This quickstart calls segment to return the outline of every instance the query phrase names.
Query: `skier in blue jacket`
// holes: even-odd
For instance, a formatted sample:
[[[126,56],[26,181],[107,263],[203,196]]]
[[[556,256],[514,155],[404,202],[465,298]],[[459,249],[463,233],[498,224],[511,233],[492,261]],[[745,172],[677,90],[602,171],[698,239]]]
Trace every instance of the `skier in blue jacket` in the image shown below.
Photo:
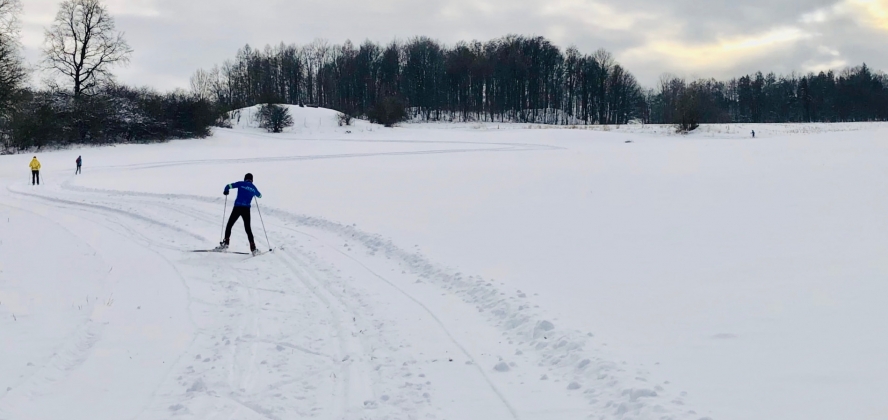
[[[237,189],[238,191],[234,206],[226,227],[224,240],[220,245],[219,249],[223,250],[228,248],[232,228],[239,217],[243,218],[244,226],[250,245],[251,252],[256,253],[257,249],[255,245],[250,223],[250,208],[254,197],[263,197],[258,190],[253,184],[253,174],[247,173],[244,178],[244,181],[232,183],[225,186],[223,194],[227,196],[231,188]]]

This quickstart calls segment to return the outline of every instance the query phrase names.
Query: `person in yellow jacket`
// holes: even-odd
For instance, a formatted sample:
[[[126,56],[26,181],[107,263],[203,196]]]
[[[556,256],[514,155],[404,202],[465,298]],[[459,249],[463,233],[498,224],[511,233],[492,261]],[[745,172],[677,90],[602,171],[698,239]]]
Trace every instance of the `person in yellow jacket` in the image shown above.
[[[41,166],[35,155],[29,165],[32,172],[32,185],[39,185],[39,171]]]

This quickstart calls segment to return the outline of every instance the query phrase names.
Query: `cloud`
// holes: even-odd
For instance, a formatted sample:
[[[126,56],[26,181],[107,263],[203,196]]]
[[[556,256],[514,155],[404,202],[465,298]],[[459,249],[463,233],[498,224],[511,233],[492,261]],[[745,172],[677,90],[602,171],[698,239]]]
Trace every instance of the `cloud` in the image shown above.
[[[717,38],[705,43],[688,43],[671,39],[653,39],[646,44],[627,51],[619,56],[629,61],[643,61],[648,58],[657,59],[662,62],[671,62],[672,67],[680,67],[684,70],[703,69],[724,69],[733,67],[739,62],[746,60],[751,56],[760,56],[770,54],[776,49],[789,47],[801,40],[809,38],[813,36],[798,28],[789,27],[775,29],[764,33],[728,38]]]
[[[847,0],[845,4],[854,11],[860,21],[873,27],[884,30],[888,30],[888,0]]]
[[[56,13],[58,5],[56,1],[48,0],[28,0],[23,3],[23,13],[21,17],[22,27],[22,41],[25,46],[35,48],[40,46],[43,41],[43,28],[50,25]]]
[[[105,3],[110,13],[120,16],[146,16],[151,17],[160,15],[161,11],[156,0],[106,0]]]
[[[801,16],[800,22],[808,24],[824,24],[842,19],[850,19],[873,28],[883,30],[888,30],[888,0],[844,0],[826,7],[821,8],[805,14]]]
[[[823,62],[809,62],[803,63],[803,67],[804,71],[809,72],[817,73],[823,71],[827,71],[831,69],[834,69],[846,67],[849,63],[843,59],[834,59],[834,60]]]
[[[541,17],[551,17],[570,20],[588,30],[592,29],[621,30],[627,31],[637,27],[638,23],[645,20],[653,20],[653,16],[645,13],[628,12],[619,10],[608,4],[594,1],[582,0],[553,0],[544,4],[540,9]]]

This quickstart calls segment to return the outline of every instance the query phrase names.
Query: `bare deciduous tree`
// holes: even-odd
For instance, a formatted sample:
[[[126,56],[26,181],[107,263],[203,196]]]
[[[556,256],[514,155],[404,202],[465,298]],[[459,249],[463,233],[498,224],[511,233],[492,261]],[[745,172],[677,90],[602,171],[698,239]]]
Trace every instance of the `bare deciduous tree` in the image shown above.
[[[22,10],[22,6],[20,0],[0,0],[0,30],[5,34],[17,34],[19,31],[19,22],[18,17]]]
[[[47,68],[58,72],[71,82],[75,97],[91,92],[102,83],[111,79],[110,66],[126,64],[132,51],[121,33],[116,31],[114,21],[100,0],[66,0],[60,5],[60,9],[51,27],[45,31],[44,64]]]
[[[308,74],[309,84],[312,85],[311,81],[318,79],[320,71],[327,58],[330,53],[332,48],[327,40],[318,38],[304,48],[303,53],[308,63]],[[320,103],[321,89],[318,83],[312,84],[316,89],[309,90],[309,95],[308,99],[310,103]]]
[[[199,69],[191,76],[190,81],[191,93],[197,98],[203,100],[209,100],[212,96],[212,84],[211,73],[202,69]]]
[[[23,84],[27,75],[25,70],[21,53],[21,46],[19,38],[19,23],[18,18],[22,8],[20,0],[0,0],[0,111],[6,109],[15,93]]]

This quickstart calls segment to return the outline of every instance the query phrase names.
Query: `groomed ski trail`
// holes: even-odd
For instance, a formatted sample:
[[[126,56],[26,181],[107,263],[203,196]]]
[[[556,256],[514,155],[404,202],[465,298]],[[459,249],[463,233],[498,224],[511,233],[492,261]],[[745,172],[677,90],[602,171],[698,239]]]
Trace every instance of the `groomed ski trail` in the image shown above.
[[[387,384],[374,390],[374,383],[385,377],[400,378],[418,376],[410,373],[419,361],[409,355],[394,358],[386,352],[401,352],[403,338],[388,338],[373,329],[386,323],[367,314],[354,311],[353,307],[373,308],[346,299],[343,294],[329,287],[335,267],[319,267],[319,263],[294,251],[278,250],[267,257],[277,265],[286,267],[288,280],[279,282],[280,290],[271,290],[256,284],[258,276],[243,276],[255,271],[280,275],[280,269],[263,270],[253,259],[240,262],[213,260],[212,281],[203,275],[185,275],[194,290],[209,284],[224,285],[239,292],[215,300],[203,298],[199,293],[190,300],[195,306],[238,305],[241,309],[228,314],[229,322],[209,338],[221,337],[231,350],[214,354],[209,358],[199,350],[210,331],[196,334],[192,348],[203,363],[225,360],[226,379],[223,387],[228,395],[220,402],[205,395],[218,396],[224,393],[211,391],[211,381],[206,378],[207,371],[198,370],[188,357],[184,357],[177,381],[184,389],[185,401],[172,400],[161,391],[160,396],[168,410],[178,415],[194,414],[196,418],[224,414],[230,410],[268,418],[285,418],[283,413],[294,411],[268,408],[239,394],[245,392],[257,365],[255,348],[257,337],[261,336],[256,315],[264,308],[256,303],[255,293],[264,293],[299,298],[293,305],[271,305],[306,308],[305,296],[314,296],[314,306],[325,309],[304,313],[298,325],[314,324],[325,327],[310,336],[321,337],[332,334],[339,349],[323,351],[312,350],[310,340],[304,345],[294,344],[286,338],[271,341],[275,351],[291,350],[311,355],[321,355],[334,365],[321,370],[331,370],[329,390],[325,392],[303,380],[288,380],[297,369],[282,370],[274,388],[300,382],[305,387],[300,394],[329,395],[328,403],[296,411],[306,415],[316,414],[323,418],[363,418],[365,411],[372,410],[368,418],[395,418],[422,414],[427,418],[441,418],[431,403],[428,384]],[[162,238],[169,235],[206,240],[195,232],[153,219],[158,211],[169,208],[167,204],[144,198],[121,201],[114,197],[91,197],[82,201],[26,192],[18,194],[30,200],[43,201],[67,214],[88,213],[88,218],[107,221],[129,240],[162,249],[168,255],[183,252]],[[212,227],[217,221],[198,210],[185,205],[172,212],[177,217],[174,222],[193,227],[198,221]],[[182,271],[189,273],[195,265],[205,268],[191,257],[181,262]],[[370,352],[359,337],[371,334],[376,350]],[[461,414],[466,418],[481,418],[466,408]],[[480,380],[470,373],[462,382],[471,383]],[[147,413],[163,412],[163,407],[148,408]],[[392,371],[383,375],[380,371],[388,368]],[[170,384],[162,384],[159,389],[170,388]],[[509,412],[510,406],[506,404],[503,411]],[[374,360],[376,364],[372,368],[368,363]]]

